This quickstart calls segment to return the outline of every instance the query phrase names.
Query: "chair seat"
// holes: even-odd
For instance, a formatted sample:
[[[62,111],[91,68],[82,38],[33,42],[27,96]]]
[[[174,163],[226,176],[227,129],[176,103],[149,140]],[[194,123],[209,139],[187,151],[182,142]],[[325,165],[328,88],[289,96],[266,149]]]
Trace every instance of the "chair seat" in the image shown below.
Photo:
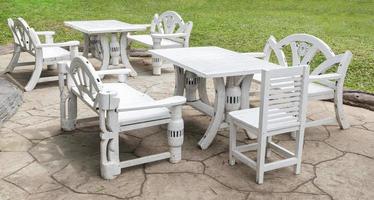
[[[126,84],[120,83],[106,83],[102,85],[104,85],[104,89],[109,89],[117,92],[117,96],[121,99],[120,100],[119,108],[124,107],[128,107],[131,105],[148,104],[156,101],[146,94],[142,93],[143,92],[138,91]],[[132,124],[141,123],[145,122],[170,118],[170,114],[169,109],[165,108],[155,108],[151,109],[139,110],[123,112],[119,112],[119,122],[121,126],[124,126]]]
[[[235,120],[240,122],[240,123],[245,125],[246,127],[251,129],[256,130],[254,133],[258,130],[259,130],[259,121],[260,109],[258,106],[257,108],[253,108],[241,110],[233,111],[229,114],[231,118]],[[286,115],[281,117],[283,118],[285,122],[284,123],[280,122],[275,123],[267,125],[267,131],[274,131],[287,128],[294,127],[296,122],[297,122],[297,118],[285,112],[281,112],[276,115]]]
[[[256,129],[260,128],[259,127],[259,112],[260,110],[258,106],[257,108],[245,109],[241,110],[233,111],[229,113],[230,117],[244,124],[251,126],[251,128]]]
[[[153,47],[153,41],[151,35],[129,35],[128,38],[129,40],[136,41],[145,45],[149,47]],[[161,42],[161,48],[174,48],[183,47],[183,45],[177,42],[167,39],[162,39]]]
[[[333,98],[334,96],[334,89],[331,88],[317,83],[310,83],[308,87],[308,98],[311,99],[326,99]]]
[[[67,50],[63,48],[59,47],[43,47],[42,49],[43,55],[43,59],[45,62],[49,62],[65,60],[70,60],[70,52]]]

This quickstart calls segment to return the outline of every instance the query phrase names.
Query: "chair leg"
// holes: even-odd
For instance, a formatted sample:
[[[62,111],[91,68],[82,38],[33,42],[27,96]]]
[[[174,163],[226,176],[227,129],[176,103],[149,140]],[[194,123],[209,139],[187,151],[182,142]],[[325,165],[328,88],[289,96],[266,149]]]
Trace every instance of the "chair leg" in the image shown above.
[[[296,132],[296,150],[295,157],[297,158],[297,162],[295,168],[295,174],[300,174],[301,170],[302,154],[303,147],[304,141],[304,130],[300,130]]]
[[[35,59],[36,59],[35,66],[34,70],[31,77],[29,81],[25,87],[25,91],[29,91],[33,90],[38,82],[39,78],[40,78],[43,66],[43,59],[39,56],[41,56],[41,52]]]
[[[271,150],[270,145],[267,145],[266,152],[266,158],[272,157],[271,156]],[[272,141],[272,136],[268,136],[267,139],[267,143],[273,142]]]
[[[229,144],[229,164],[231,165],[235,165],[235,159],[232,154],[233,152],[236,148],[236,137],[237,131],[234,123],[232,122],[230,122],[230,127]]]
[[[101,176],[105,179],[113,179],[118,175],[121,173],[121,169],[119,165],[119,139],[118,132],[103,132],[101,133],[100,154],[100,166]]]
[[[10,62],[5,70],[5,73],[10,73],[14,70],[15,66],[19,63],[18,62],[20,56],[21,50],[20,46],[16,45],[14,48],[14,50],[12,58]]]
[[[184,123],[182,117],[182,108],[181,106],[177,106],[170,109],[171,111],[171,120],[168,125],[167,130],[168,145],[169,145],[171,157],[170,156],[170,161],[171,163],[175,163],[179,162],[182,158],[181,152],[182,150],[182,146],[184,138]]]
[[[62,129],[66,131],[72,131],[76,128],[77,112],[77,96],[73,95],[75,94],[70,93],[67,100],[67,118],[62,125]]]
[[[153,71],[153,75],[161,75],[162,61],[162,59],[158,57],[154,56],[152,56],[152,61]]]
[[[265,163],[266,145],[267,141],[266,140],[266,135],[265,137],[262,133],[260,136],[259,134],[257,140],[258,144],[257,153],[257,158],[256,165],[257,163],[256,172],[256,181],[258,184],[262,184],[264,179],[264,167]]]
[[[342,89],[338,88],[336,92],[335,91],[334,105],[336,118],[339,125],[341,129],[348,129],[350,126],[346,118],[345,117],[343,107],[343,93]]]

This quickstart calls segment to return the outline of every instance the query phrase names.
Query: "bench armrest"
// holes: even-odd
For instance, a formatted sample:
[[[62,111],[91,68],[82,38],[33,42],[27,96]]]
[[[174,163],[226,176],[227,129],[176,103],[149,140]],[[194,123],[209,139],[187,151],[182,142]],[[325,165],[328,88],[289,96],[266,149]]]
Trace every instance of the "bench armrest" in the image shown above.
[[[342,76],[341,74],[333,73],[328,73],[330,74],[314,75],[310,75],[309,78],[310,81],[328,80],[337,80],[343,77]]]
[[[118,108],[118,111],[121,112],[131,111],[136,110],[140,110],[165,107],[170,107],[177,106],[185,104],[186,100],[186,98],[182,96],[174,96],[168,98],[152,102],[148,103],[150,104],[145,104],[133,105],[126,107],[122,107]]]
[[[67,42],[57,43],[53,43],[41,44],[37,46],[36,47],[36,48],[51,47],[66,47],[79,46],[79,41],[69,41]]]
[[[171,38],[175,38],[186,37],[189,35],[185,33],[178,33],[166,34],[152,33],[151,36],[153,38],[163,39],[166,38],[164,39]]]
[[[37,31],[36,34],[39,35],[50,36],[55,35],[55,32],[53,31]]]
[[[129,69],[112,69],[110,70],[104,70],[96,71],[98,75],[127,75],[132,71]]]
[[[245,55],[252,57],[259,58],[264,58],[265,57],[265,53],[261,52],[248,52],[244,53],[241,54]]]
[[[129,69],[113,69],[109,70],[104,70],[96,71],[96,72],[99,76],[102,75],[117,75],[118,77],[118,81],[122,83],[128,82],[127,81],[127,77],[131,72],[131,70]]]
[[[35,33],[39,36],[40,35],[44,36],[45,40],[45,43],[49,43],[47,44],[53,43],[53,35],[55,35],[55,32],[53,31],[38,31]]]

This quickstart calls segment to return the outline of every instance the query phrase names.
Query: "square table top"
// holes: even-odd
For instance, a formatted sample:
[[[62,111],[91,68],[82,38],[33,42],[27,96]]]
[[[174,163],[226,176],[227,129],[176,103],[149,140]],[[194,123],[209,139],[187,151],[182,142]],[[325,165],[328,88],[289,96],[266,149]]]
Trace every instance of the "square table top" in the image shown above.
[[[131,24],[123,22],[116,20],[89,20],[87,21],[66,21],[64,22],[65,26],[67,26],[87,34],[92,34],[109,33],[139,31],[144,31],[150,25],[140,24]]]
[[[207,47],[198,47],[182,48],[164,49],[150,50],[151,54],[158,56],[188,71],[192,72],[201,77],[206,78],[212,78],[247,75],[261,72],[261,70],[269,70],[282,68],[282,66],[260,59],[222,48],[213,46]]]

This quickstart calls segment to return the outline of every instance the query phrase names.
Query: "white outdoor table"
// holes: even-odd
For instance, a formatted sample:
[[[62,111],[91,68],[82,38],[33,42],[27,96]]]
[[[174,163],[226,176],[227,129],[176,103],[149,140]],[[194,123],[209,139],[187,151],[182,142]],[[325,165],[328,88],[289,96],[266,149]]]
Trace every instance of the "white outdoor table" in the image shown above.
[[[174,64],[176,73],[175,90],[175,95],[185,95],[187,99],[187,103],[196,109],[212,117],[209,127],[198,144],[203,149],[207,149],[214,139],[219,129],[228,126],[226,116],[230,111],[249,108],[249,89],[254,74],[259,73],[264,69],[268,70],[272,69],[281,68],[281,66],[259,59],[255,58],[225,49],[212,46],[214,47],[198,47],[184,48],[166,49],[150,50],[151,54],[158,56]],[[215,91],[215,100],[213,106],[210,104],[206,90],[206,79],[212,78],[214,83]]]
[[[88,53],[91,52],[93,56],[101,60],[102,60],[101,70],[105,70],[111,65],[116,66],[120,66],[120,60],[125,67],[131,69],[131,75],[136,77],[137,73],[133,68],[129,61],[127,49],[128,47],[128,41],[127,36],[129,32],[142,31],[146,30],[149,25],[134,24],[130,24],[123,22],[115,20],[93,20],[91,21],[68,21],[64,22],[65,25],[81,32],[84,34],[84,49],[83,56],[88,57]],[[111,37],[111,41],[109,43],[108,35],[112,36]],[[118,41],[117,36],[119,32],[119,36],[120,44]]]

